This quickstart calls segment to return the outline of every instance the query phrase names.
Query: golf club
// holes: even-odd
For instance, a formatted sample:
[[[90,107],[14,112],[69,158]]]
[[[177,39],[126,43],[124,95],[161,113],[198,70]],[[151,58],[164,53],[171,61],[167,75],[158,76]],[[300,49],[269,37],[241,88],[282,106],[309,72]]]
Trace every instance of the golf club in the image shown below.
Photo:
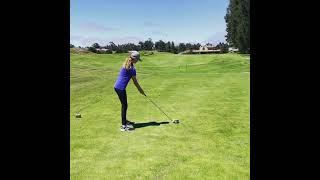
[[[152,104],[158,108],[163,114],[165,114],[166,117],[174,123],[177,124],[179,123],[179,120],[175,119],[177,120],[174,120],[167,115],[159,106],[148,97],[145,95],[146,98],[151,102],[152,102]]]

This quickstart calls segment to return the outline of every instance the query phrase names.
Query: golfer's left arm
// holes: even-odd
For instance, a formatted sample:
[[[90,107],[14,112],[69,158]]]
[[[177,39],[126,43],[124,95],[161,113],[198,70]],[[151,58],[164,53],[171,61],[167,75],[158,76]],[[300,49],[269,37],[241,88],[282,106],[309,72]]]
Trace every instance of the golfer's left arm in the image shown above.
[[[133,79],[134,84],[137,88],[141,94],[146,96],[143,90],[139,84],[136,78],[136,76],[132,76],[132,81]]]

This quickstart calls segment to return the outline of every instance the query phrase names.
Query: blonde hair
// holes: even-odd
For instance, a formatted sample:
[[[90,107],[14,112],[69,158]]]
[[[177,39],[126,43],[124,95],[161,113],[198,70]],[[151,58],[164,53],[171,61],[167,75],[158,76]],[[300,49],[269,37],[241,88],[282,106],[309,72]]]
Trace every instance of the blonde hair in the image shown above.
[[[131,68],[132,66],[132,62],[130,57],[127,57],[125,61],[124,60],[122,67],[123,65],[123,69],[124,68],[127,70]]]

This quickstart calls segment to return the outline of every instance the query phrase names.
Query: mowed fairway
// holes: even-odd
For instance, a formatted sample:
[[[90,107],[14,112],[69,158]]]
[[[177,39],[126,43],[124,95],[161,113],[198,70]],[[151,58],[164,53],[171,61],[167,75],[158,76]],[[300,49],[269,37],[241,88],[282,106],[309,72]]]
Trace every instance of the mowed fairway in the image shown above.
[[[138,91],[131,80],[127,87],[128,103],[127,119],[141,124],[133,132],[120,132],[120,111],[121,105],[113,87],[121,65],[127,54],[71,54],[71,71],[70,138],[71,144],[70,175],[71,179],[232,179],[249,179],[250,171],[250,98],[250,57],[246,55],[232,54],[198,55],[179,55],[164,53],[158,53],[148,56],[142,56],[143,61],[136,64],[137,74],[137,79],[147,95],[165,111],[171,118],[180,120],[180,124],[174,124],[143,96]],[[83,118],[75,118],[76,112],[80,112]],[[170,122],[168,125],[161,122]]]

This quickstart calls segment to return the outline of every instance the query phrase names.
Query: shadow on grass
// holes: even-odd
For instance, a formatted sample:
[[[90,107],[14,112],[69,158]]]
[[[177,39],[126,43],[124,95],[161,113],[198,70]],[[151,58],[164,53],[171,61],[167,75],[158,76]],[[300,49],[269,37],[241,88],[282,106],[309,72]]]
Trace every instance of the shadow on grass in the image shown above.
[[[151,121],[153,122],[140,123],[136,123],[132,126],[135,128],[141,128],[149,126],[160,126],[162,124],[169,124],[169,122],[159,122]]]

